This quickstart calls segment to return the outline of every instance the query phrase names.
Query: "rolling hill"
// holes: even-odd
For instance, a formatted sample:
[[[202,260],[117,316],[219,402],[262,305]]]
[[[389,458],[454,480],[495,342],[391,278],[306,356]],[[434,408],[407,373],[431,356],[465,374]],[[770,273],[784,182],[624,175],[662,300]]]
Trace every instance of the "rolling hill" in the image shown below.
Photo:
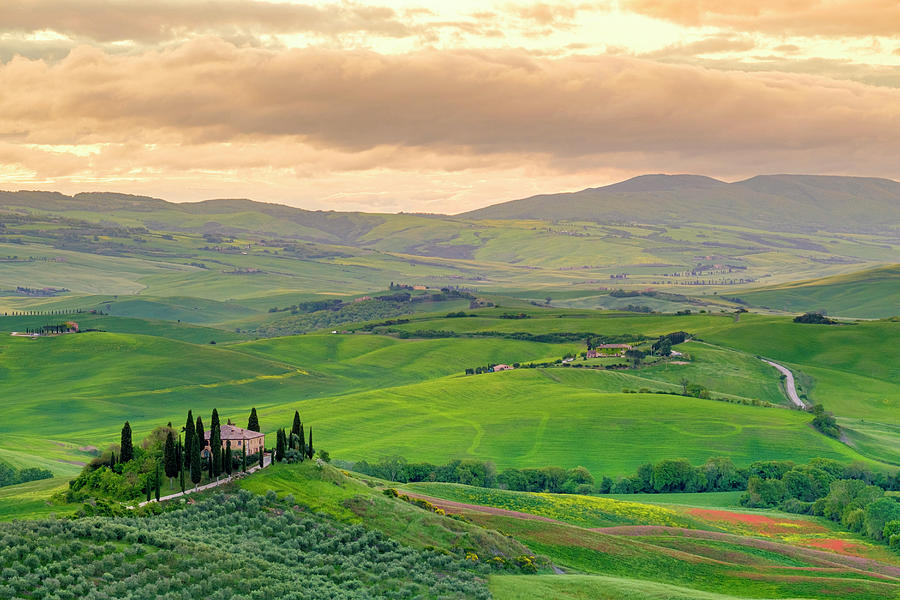
[[[900,183],[887,179],[804,175],[763,175],[733,183],[727,183],[707,177],[692,175],[644,175],[616,184],[572,193],[540,195],[494,205],[458,215],[470,219],[521,219],[611,222],[636,222],[670,224],[699,222],[782,231],[807,231],[819,229],[831,231],[865,231],[896,230],[900,222]]]
[[[900,315],[900,265],[889,266],[818,279],[782,284],[740,293],[740,298],[753,305],[794,312],[817,310],[828,314],[849,317],[880,318]]]

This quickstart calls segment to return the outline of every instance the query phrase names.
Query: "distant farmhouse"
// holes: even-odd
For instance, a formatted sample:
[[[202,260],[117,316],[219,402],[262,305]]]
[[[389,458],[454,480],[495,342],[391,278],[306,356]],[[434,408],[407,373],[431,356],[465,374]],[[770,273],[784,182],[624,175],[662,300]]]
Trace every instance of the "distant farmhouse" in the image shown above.
[[[588,358],[598,358],[608,356],[624,356],[626,351],[632,349],[632,345],[628,344],[601,344],[587,351],[586,356]],[[608,352],[610,350],[615,350],[615,352]],[[603,352],[605,349],[607,352]]]
[[[264,445],[265,434],[258,432],[238,427],[230,424],[220,425],[220,434],[223,451],[227,447],[228,441],[230,441],[232,451],[240,453],[241,449],[245,450],[247,455],[252,455],[262,450]],[[211,449],[209,444],[211,431],[204,431],[204,446],[203,455],[207,456]]]
[[[493,367],[493,372],[496,372],[508,370],[513,370],[513,367],[507,364],[498,364]]]

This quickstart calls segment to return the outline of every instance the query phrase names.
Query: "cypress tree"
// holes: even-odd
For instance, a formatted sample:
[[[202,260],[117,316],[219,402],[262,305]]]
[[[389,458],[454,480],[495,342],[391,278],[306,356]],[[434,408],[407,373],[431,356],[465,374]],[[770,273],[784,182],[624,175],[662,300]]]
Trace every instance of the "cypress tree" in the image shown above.
[[[247,471],[246,449],[242,446],[241,468],[242,473]]]
[[[298,449],[300,453],[300,461],[304,460],[306,453],[306,442],[304,434],[304,429],[302,423],[300,424],[298,438],[299,436],[299,447]]]
[[[150,503],[151,497],[151,483],[150,478],[148,475],[146,482],[146,501]]]
[[[116,462],[116,458],[115,453],[116,452],[112,451],[111,452],[109,467],[111,469],[115,466]]]
[[[129,422],[126,421],[121,431],[120,452],[120,462],[126,463],[134,458],[132,440],[132,434]]]
[[[276,442],[275,459],[278,463],[284,460],[285,448],[285,433],[283,428],[278,430],[276,438]]]
[[[310,426],[309,433],[309,439],[308,444],[306,450],[306,454],[309,459],[312,459],[314,455],[313,438],[312,433],[312,429]]]
[[[226,442],[226,449],[224,458],[225,462],[224,466],[224,470],[226,474],[231,475],[233,470],[233,464],[231,443],[229,439]]]
[[[200,451],[200,443],[199,439],[196,435],[191,445],[190,464],[190,474],[191,480],[195,487],[199,484],[202,478],[202,473]]]
[[[202,420],[199,415],[196,420],[195,428],[195,432],[200,444],[199,450],[201,454],[206,445],[208,440],[206,438]]]
[[[189,410],[184,429],[185,433],[184,450],[184,464],[188,469],[190,465],[191,445],[195,438],[195,427],[191,409]]]
[[[178,475],[178,462],[176,452],[173,432],[170,430],[167,434],[164,447],[164,467],[165,475],[169,478],[171,487],[172,479]]]
[[[247,429],[256,432],[260,432],[260,427],[257,414],[255,407],[253,407],[249,418],[248,423]]]
[[[301,434],[302,425],[298,411],[295,411],[291,432],[291,448],[294,448],[294,440],[293,436],[295,435],[299,438]],[[295,448],[299,450],[301,448]]]
[[[185,491],[185,473],[184,464],[180,462],[179,465],[179,480],[180,488],[182,495]]]
[[[264,446],[260,448],[259,455],[259,466],[261,470],[264,466],[264,456],[265,450]]]
[[[210,427],[209,443],[212,455],[213,472],[216,477],[222,473],[222,449],[220,423],[217,410],[214,408],[212,412],[212,419]]]
[[[156,464],[155,485],[155,498],[158,503],[160,499],[160,482],[159,467],[159,463]]]

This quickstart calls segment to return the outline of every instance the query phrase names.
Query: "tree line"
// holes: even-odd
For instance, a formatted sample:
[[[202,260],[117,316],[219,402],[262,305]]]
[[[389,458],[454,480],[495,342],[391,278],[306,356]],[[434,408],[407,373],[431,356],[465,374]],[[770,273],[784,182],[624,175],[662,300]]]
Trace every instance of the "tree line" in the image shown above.
[[[0,487],[10,486],[37,480],[53,478],[53,474],[50,470],[34,467],[29,467],[17,469],[0,460]]]
[[[890,476],[883,473],[875,473],[858,464],[846,466],[832,460],[818,458],[805,465],[795,465],[791,462],[768,461],[767,468],[760,470],[749,477],[746,491],[741,498],[741,505],[757,508],[778,508],[787,512],[825,517],[840,523],[845,528],[900,549],[900,499],[885,492],[900,490],[900,472]]]
[[[554,466],[521,469],[511,468],[499,473],[493,463],[473,459],[453,460],[443,465],[437,465],[425,462],[412,463],[400,456],[390,456],[373,463],[364,460],[353,462],[336,461],[339,466],[365,474],[397,482],[444,482],[528,492],[623,494],[740,491],[746,490],[754,477],[766,480],[779,477],[792,469],[820,468],[826,464],[832,473],[840,472],[844,478],[865,480],[886,490],[900,490],[900,472],[891,475],[881,472],[874,472],[859,464],[846,466],[828,459],[814,459],[808,465],[796,466],[792,461],[757,461],[746,467],[737,467],[729,457],[713,457],[697,467],[684,458],[662,460],[641,465],[633,475],[615,478],[604,476],[598,480],[583,466],[567,469]]]

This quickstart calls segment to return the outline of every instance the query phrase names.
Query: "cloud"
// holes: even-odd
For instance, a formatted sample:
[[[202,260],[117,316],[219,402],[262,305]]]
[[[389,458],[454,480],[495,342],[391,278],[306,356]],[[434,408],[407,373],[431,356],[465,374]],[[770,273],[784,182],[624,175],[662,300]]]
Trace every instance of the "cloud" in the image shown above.
[[[129,40],[145,44],[152,44],[205,35],[234,36],[250,36],[309,32],[330,36],[358,32],[391,37],[411,36],[413,32],[391,8],[345,2],[320,6],[282,2],[271,2],[240,0],[77,0],[4,0],[0,5],[0,22],[5,31],[31,33],[50,30],[76,39],[110,42]]]
[[[830,37],[875,35],[893,37],[897,35],[897,25],[900,21],[900,4],[895,0],[758,0],[751,2],[744,0],[622,0],[621,7],[626,10],[688,26],[717,26],[745,32],[756,31],[776,35],[824,36]]]
[[[641,55],[642,58],[653,58],[686,57],[727,52],[743,52],[756,48],[756,43],[751,38],[728,35],[717,35],[708,37],[692,42],[674,44],[652,52]]]
[[[130,140],[176,140],[185,143],[271,138],[295,138],[317,146],[357,152],[383,145],[481,153],[506,152],[540,152],[564,156],[625,149],[668,149],[781,145],[786,135],[806,147],[896,133],[900,114],[900,91],[800,75],[722,72],[622,57],[598,56],[543,60],[519,51],[429,51],[400,55],[307,48],[283,51],[236,47],[211,38],[137,56],[112,56],[94,48],[81,47],[56,64],[16,58],[0,68],[0,89],[16,91],[0,96],[0,133],[27,129],[32,143],[64,143]]]
[[[190,190],[220,188],[223,196],[237,181],[265,182],[266,198],[281,200],[300,185],[328,178],[328,186],[313,189],[338,193],[343,180],[356,197],[405,181],[400,207],[415,208],[415,187],[434,192],[430,179],[445,181],[444,189],[469,189],[473,180],[490,181],[493,174],[514,189],[515,180],[530,176],[558,190],[564,175],[583,181],[613,167],[623,172],[699,172],[721,176],[790,171],[897,176],[894,158],[900,151],[900,90],[801,74],[726,71],[619,56],[572,56],[554,59],[538,58],[524,51],[427,51],[394,55],[315,48],[279,50],[235,46],[216,39],[201,39],[176,47],[130,55],[111,55],[97,48],[79,47],[57,63],[18,57],[0,66],[0,162],[35,173],[34,178],[136,181],[146,188],[153,181],[177,182]],[[39,148],[90,144],[100,149],[86,157]],[[476,203],[470,189],[467,202]]]

